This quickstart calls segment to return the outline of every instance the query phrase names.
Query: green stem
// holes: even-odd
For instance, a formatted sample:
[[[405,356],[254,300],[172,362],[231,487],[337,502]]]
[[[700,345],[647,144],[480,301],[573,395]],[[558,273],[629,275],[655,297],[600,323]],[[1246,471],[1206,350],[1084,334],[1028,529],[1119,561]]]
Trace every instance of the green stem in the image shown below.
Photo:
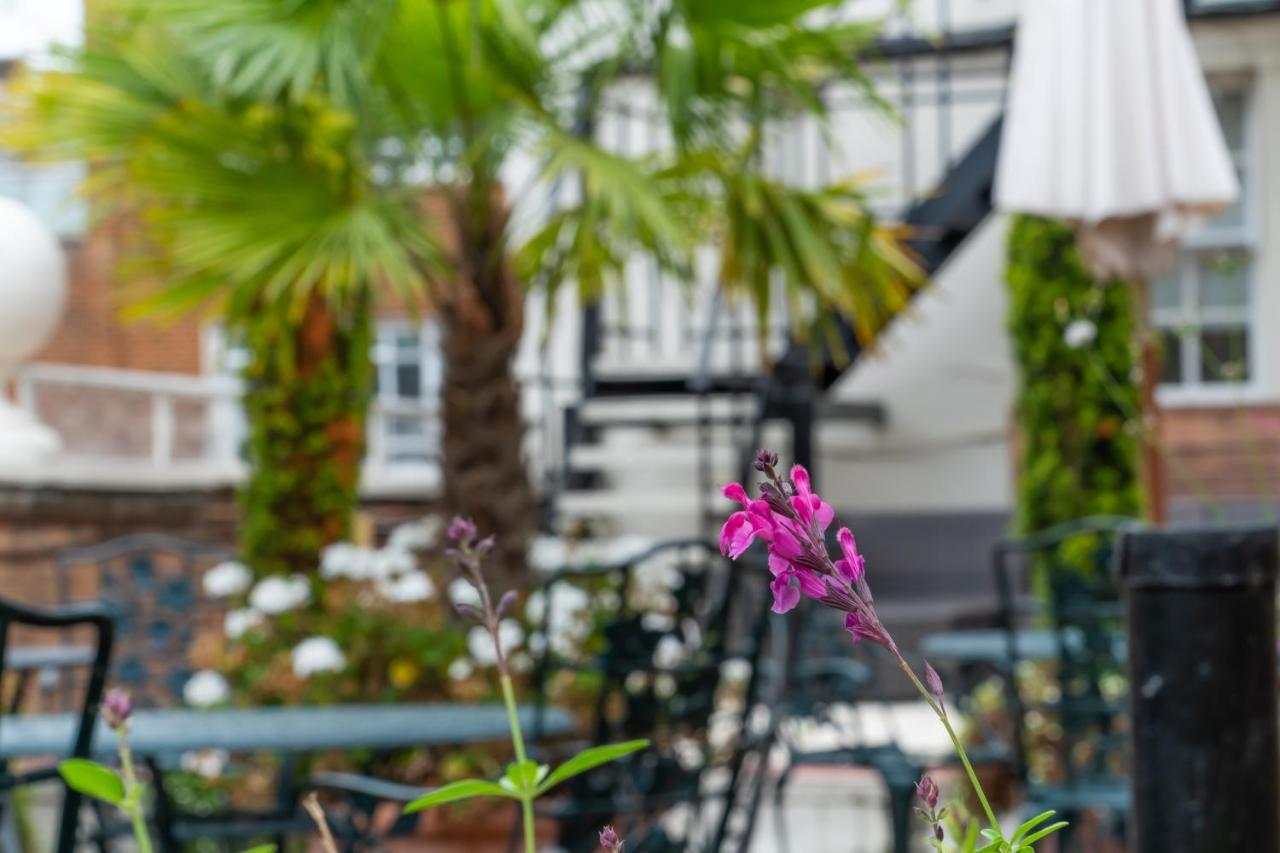
[[[899,664],[943,725],[960,759],[992,829],[1000,833],[1000,826],[993,810],[988,801],[977,775],[957,734],[952,726],[946,713],[904,659],[899,656]]]
[[[524,741],[519,721],[514,692],[510,676],[504,671],[500,676],[503,696],[507,711],[510,730],[517,762],[522,766],[527,759]],[[532,796],[522,791],[520,796],[525,846],[526,853],[536,853],[536,844]]]
[[[132,754],[127,741],[125,732],[122,728],[117,734],[118,750],[124,779],[125,793],[125,810],[129,817],[139,853],[152,853],[152,847],[141,800],[141,790],[138,784],[133,764]]]

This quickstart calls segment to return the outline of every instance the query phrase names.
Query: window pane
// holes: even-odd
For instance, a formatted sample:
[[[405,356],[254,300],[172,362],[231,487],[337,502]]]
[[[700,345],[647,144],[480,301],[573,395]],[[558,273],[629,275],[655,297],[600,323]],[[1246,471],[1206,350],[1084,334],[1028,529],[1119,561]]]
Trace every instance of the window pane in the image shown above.
[[[395,371],[396,379],[396,395],[400,397],[418,399],[421,395],[421,372],[418,364],[398,364]]]
[[[1182,338],[1178,330],[1174,329],[1159,329],[1160,359],[1160,384],[1181,384],[1184,380],[1183,371]]]
[[[1231,206],[1207,222],[1205,228],[1209,232],[1238,229],[1245,224],[1245,205],[1248,194],[1248,189],[1246,185],[1246,174],[1244,170],[1237,167],[1235,171],[1241,190],[1239,197]]]
[[[1236,308],[1248,310],[1248,259],[1242,252],[1215,252],[1202,252],[1197,257],[1200,285],[1199,302],[1200,308]]]
[[[1247,329],[1242,326],[1230,328],[1212,328],[1203,330],[1200,335],[1201,365],[1201,377],[1203,382],[1239,382],[1248,381],[1249,375]]]
[[[1216,112],[1228,146],[1233,153],[1243,151],[1246,146],[1246,95],[1241,89],[1213,90],[1213,100]]]
[[[1175,311],[1182,306],[1181,287],[1181,280],[1175,277],[1161,277],[1154,280],[1152,284],[1152,307],[1157,311]]]

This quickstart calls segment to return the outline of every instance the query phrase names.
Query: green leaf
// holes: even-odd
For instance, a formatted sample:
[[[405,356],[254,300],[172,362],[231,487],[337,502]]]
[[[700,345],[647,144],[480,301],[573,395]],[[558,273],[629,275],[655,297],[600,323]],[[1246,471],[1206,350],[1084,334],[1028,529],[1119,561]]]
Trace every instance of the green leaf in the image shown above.
[[[125,791],[123,783],[117,774],[107,767],[85,759],[71,759],[61,762],[58,766],[60,774],[69,787],[81,793],[117,806],[123,805],[125,799]]]
[[[514,793],[496,783],[484,780],[464,780],[446,785],[411,802],[405,806],[404,813],[409,814],[428,808],[452,802],[483,796],[494,796],[514,799],[518,798]]]
[[[242,853],[276,853],[278,847],[274,844],[264,844],[247,849]]]
[[[1029,847],[1043,838],[1068,826],[1068,822],[1064,821],[1060,821],[1026,837],[1022,842],[1023,846]]]
[[[515,792],[532,792],[541,781],[547,776],[550,768],[546,765],[539,765],[536,761],[528,760],[522,762],[509,764],[504,777],[499,783],[503,787]]]
[[[537,789],[538,795],[575,776],[594,768],[648,747],[650,742],[646,739],[640,739],[621,743],[598,746],[585,750],[558,767]]]
[[[1050,818],[1055,814],[1055,810],[1047,810],[1021,824],[1010,838],[1010,842],[1015,844],[1026,834],[1037,826]]]

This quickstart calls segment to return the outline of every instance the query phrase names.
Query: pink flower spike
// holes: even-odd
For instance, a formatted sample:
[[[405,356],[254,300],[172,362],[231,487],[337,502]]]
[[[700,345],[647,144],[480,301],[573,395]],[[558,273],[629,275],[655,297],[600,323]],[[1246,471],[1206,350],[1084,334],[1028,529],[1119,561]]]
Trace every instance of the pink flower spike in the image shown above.
[[[722,487],[722,494],[727,498],[739,502],[744,508],[749,508],[751,502],[744,488],[740,483],[732,482]]]
[[[785,574],[775,578],[770,587],[774,597],[774,603],[771,609],[775,613],[782,614],[788,612],[796,607],[800,599],[800,590],[790,585],[790,574]]]
[[[756,534],[755,528],[746,512],[739,511],[732,514],[722,527],[720,538],[721,553],[732,559],[737,559],[751,546]]]
[[[862,639],[861,623],[856,614],[850,612],[845,614],[844,625],[845,629],[850,633],[852,639],[855,643]]]

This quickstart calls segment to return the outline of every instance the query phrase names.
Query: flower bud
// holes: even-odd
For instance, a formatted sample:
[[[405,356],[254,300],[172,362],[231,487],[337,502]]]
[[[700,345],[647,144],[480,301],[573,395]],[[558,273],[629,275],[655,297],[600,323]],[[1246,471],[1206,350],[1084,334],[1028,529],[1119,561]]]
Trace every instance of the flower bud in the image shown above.
[[[919,798],[931,809],[935,809],[937,805],[939,797],[939,789],[934,781],[930,776],[925,775],[916,783],[916,791]]]
[[[936,671],[927,661],[924,661],[925,682],[929,690],[937,701],[939,706],[945,715],[944,696],[944,690],[942,680]]]
[[[517,591],[513,589],[507,591],[501,598],[497,607],[497,615],[501,617],[508,613],[515,604],[518,597]]]
[[[475,523],[469,519],[456,515],[452,520],[447,530],[447,536],[451,541],[464,546],[468,545],[476,538],[477,530]]]
[[[483,623],[485,620],[484,615],[480,610],[473,606],[467,604],[455,603],[453,607],[456,613],[463,618],[470,619],[476,622]]]
[[[118,688],[112,688],[106,694],[100,706],[100,712],[103,720],[111,729],[119,729],[125,725],[132,713],[131,699],[127,692]]]
[[[767,449],[761,449],[757,454],[754,461],[754,467],[756,471],[772,476],[773,469],[775,468],[779,460],[778,454]]]
[[[622,853],[625,842],[619,837],[613,826],[609,825],[603,828],[599,833],[599,839],[600,845],[606,853]]]

